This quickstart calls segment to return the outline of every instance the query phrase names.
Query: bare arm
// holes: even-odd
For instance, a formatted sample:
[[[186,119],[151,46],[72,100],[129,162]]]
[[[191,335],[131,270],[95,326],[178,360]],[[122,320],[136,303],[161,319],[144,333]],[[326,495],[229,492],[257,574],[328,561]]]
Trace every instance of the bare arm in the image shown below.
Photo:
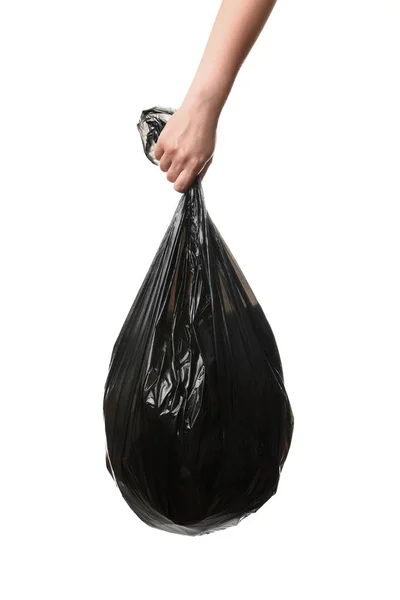
[[[195,101],[208,102],[216,112],[220,112],[229,94],[237,74],[240,68],[263,28],[277,0],[223,0],[215,21],[199,66],[193,81],[185,99],[186,102]]]
[[[171,117],[164,128],[156,145],[154,153],[162,171],[166,172],[168,181],[174,182],[174,189],[179,192],[186,191],[200,171],[203,177],[212,159],[216,141],[216,132],[219,116],[227,99],[240,68],[263,28],[277,0],[223,0],[216,18],[197,71],[181,106]]]

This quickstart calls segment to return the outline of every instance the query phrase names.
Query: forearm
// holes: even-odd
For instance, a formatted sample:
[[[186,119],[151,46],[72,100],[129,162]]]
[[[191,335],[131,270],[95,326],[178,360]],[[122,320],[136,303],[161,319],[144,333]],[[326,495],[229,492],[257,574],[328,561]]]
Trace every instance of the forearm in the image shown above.
[[[209,106],[219,115],[225,103],[240,68],[263,28],[277,0],[223,0],[216,18],[200,63],[194,78],[184,100],[185,105],[195,104]]]

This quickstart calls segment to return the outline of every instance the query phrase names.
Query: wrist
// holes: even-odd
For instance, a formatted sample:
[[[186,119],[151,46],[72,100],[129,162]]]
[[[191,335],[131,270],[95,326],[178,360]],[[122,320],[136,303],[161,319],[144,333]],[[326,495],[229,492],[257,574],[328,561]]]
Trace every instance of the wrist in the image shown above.
[[[206,114],[210,118],[214,118],[218,120],[226,99],[216,90],[213,90],[209,88],[199,87],[191,87],[187,93],[181,105],[190,110],[194,110],[201,113]]]

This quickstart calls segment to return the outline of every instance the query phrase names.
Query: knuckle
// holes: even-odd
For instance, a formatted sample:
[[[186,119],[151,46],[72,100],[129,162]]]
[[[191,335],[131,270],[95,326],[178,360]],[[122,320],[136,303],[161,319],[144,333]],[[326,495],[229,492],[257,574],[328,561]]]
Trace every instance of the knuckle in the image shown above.
[[[163,158],[160,162],[159,166],[161,170],[161,171],[166,172],[168,171],[170,164],[171,163],[167,160],[163,160]]]
[[[164,154],[167,156],[171,156],[173,153],[173,148],[172,148],[170,143],[169,142],[165,142],[163,147],[164,149]]]
[[[176,160],[181,164],[183,164],[187,162],[188,158],[188,154],[186,150],[184,149],[178,149],[176,152]]]
[[[164,155],[167,160],[171,160],[173,156],[173,152],[171,151],[170,147],[165,147],[164,150]]]
[[[206,157],[202,154],[198,154],[193,160],[193,166],[196,168],[202,167],[204,164],[206,160]]]
[[[171,141],[168,144],[168,149],[171,155],[172,154],[177,154],[178,150],[178,146],[177,142]]]
[[[166,177],[169,182],[175,182],[176,178],[176,176],[173,172],[171,173],[172,172],[167,172],[167,173]]]
[[[192,157],[189,163],[189,166],[191,170],[194,170],[198,168],[200,164],[199,158],[197,157]]]
[[[180,192],[181,192],[185,191],[186,187],[186,185],[184,183],[180,182],[179,184],[175,184],[174,187],[175,191]]]

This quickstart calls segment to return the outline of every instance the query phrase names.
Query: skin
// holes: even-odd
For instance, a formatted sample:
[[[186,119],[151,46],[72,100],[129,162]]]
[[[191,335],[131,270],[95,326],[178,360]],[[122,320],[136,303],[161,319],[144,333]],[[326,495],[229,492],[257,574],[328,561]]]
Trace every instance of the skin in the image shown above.
[[[202,180],[212,161],[216,143],[216,134],[219,117],[231,90],[236,77],[244,61],[262,30],[277,0],[223,0],[213,26],[195,76],[181,105],[170,118],[162,131],[154,150],[155,157],[159,162],[160,169],[165,172],[168,181],[174,183],[174,189],[179,192],[185,192],[191,185],[198,173]]]

